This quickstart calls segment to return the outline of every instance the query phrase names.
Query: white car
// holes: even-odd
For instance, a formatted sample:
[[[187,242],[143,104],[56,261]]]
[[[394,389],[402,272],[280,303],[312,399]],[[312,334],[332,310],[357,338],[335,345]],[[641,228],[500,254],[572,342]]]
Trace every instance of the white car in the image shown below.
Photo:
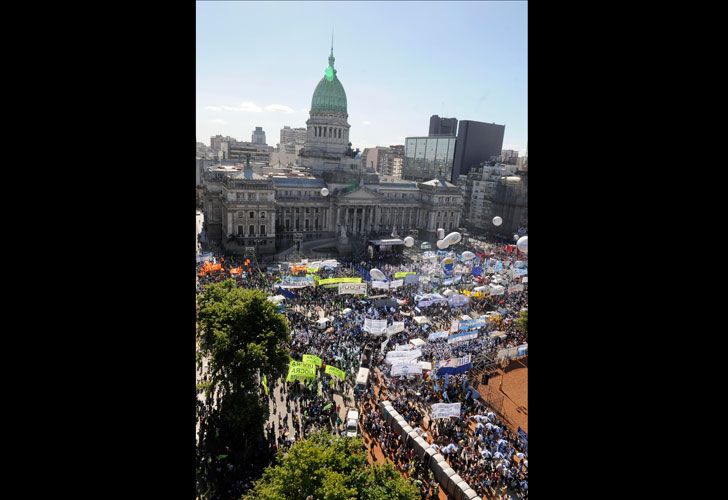
[[[347,412],[346,425],[346,437],[356,437],[358,432],[358,421],[359,415],[358,411],[352,409]]]

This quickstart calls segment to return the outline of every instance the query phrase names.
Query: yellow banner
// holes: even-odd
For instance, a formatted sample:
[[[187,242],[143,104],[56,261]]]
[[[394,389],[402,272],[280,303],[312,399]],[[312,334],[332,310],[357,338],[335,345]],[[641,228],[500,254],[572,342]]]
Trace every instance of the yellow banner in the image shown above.
[[[316,367],[321,367],[322,365],[322,360],[320,357],[313,355],[308,354],[304,354],[302,357],[302,362],[305,364],[312,364],[318,366]]]
[[[417,273],[415,272],[398,272],[394,274],[394,278],[397,279],[403,278],[408,275],[413,275]]]
[[[345,372],[340,369],[330,365],[327,365],[325,371],[326,374],[329,374],[343,380],[347,377],[346,376]]]
[[[349,278],[333,278],[321,279],[317,281],[318,285],[324,285],[344,283],[362,283],[362,277],[351,277]]]

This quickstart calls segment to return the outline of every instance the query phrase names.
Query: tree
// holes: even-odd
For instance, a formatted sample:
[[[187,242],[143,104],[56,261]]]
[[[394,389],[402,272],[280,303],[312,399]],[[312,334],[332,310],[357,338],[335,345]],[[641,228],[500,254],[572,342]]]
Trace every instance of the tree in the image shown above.
[[[409,480],[400,475],[391,464],[371,466],[367,464],[365,449],[361,439],[336,436],[320,431],[294,444],[286,454],[280,454],[276,465],[267,468],[253,490],[243,497],[246,500],[268,500],[288,498],[312,498],[326,500],[387,500],[391,499],[408,500],[420,499],[420,494],[416,486]]]
[[[209,381],[198,388],[204,390],[205,402],[200,415],[200,434],[198,442],[198,491],[203,498],[227,498],[239,496],[240,483],[245,477],[254,473],[256,463],[259,468],[266,464],[267,450],[263,436],[263,428],[268,412],[261,399],[261,378],[265,373],[272,381],[282,375],[288,363],[288,352],[282,345],[290,339],[290,330],[286,318],[279,314],[263,292],[236,287],[234,279],[206,286],[198,301],[198,337],[200,353],[208,359]]]
[[[528,340],[528,310],[520,312],[518,319],[516,319],[516,327],[519,331],[523,332]]]

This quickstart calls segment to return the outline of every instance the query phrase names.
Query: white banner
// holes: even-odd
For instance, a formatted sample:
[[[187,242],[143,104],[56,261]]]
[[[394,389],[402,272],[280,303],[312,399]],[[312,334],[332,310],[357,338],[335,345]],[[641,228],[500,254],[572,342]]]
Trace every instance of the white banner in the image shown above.
[[[385,361],[389,364],[411,362],[415,362],[417,358],[421,357],[422,353],[420,349],[416,349],[409,351],[390,351],[386,353]]]
[[[431,418],[432,419],[455,417],[459,417],[461,410],[461,403],[454,403],[450,404],[441,403],[432,405]]]
[[[524,291],[524,285],[522,284],[516,284],[518,285],[513,285],[508,288],[508,292],[511,293]]]
[[[468,340],[475,339],[478,337],[478,331],[474,331],[472,332],[468,332],[453,334],[448,337],[448,344],[452,344]]]
[[[338,294],[367,294],[367,287],[366,283],[338,283]]]
[[[363,330],[368,332],[374,335],[380,335],[385,332],[387,325],[387,320],[378,320],[366,318],[364,322]]]
[[[446,331],[442,331],[440,332],[434,332],[430,333],[428,337],[428,341],[432,341],[443,338],[447,338],[449,334],[450,333]]]
[[[420,375],[422,372],[422,367],[417,363],[396,363],[392,365],[391,376],[416,375]]]
[[[414,346],[410,344],[405,344],[401,345],[396,345],[395,347],[395,351],[409,351],[414,349]]]
[[[389,287],[389,283],[382,281],[372,281],[371,284],[372,288],[377,289],[388,289]]]
[[[386,328],[386,332],[387,334],[391,334],[398,333],[404,331],[404,322],[394,322],[394,323]]]
[[[390,289],[395,289],[401,287],[403,284],[403,279],[398,279],[400,280],[394,280],[390,282]]]

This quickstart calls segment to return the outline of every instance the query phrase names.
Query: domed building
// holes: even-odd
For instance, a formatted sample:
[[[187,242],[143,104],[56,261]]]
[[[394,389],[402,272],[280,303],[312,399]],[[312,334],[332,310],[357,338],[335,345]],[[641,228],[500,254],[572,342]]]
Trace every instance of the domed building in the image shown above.
[[[310,168],[313,173],[331,172],[343,168],[349,171],[355,170],[355,165],[360,162],[355,162],[346,154],[349,149],[349,129],[346,93],[334,67],[333,44],[328,60],[329,64],[314,91],[311,103],[310,116],[306,122],[307,132],[304,148],[300,152],[301,165]]]

